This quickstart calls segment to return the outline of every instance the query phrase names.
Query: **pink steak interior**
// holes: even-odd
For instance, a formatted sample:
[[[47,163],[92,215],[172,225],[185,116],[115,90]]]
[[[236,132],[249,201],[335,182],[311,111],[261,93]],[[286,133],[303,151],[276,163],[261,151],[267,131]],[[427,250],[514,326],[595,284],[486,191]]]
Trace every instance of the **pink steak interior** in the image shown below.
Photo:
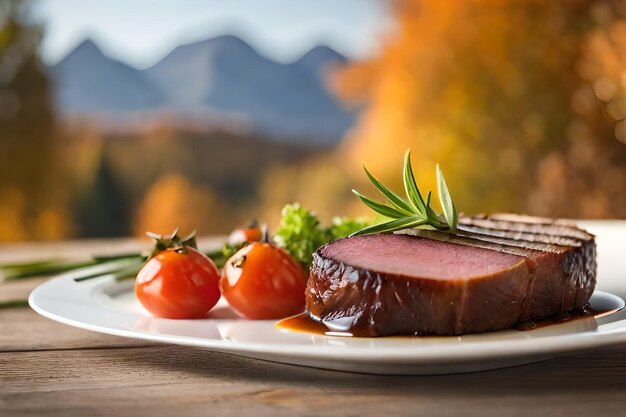
[[[386,273],[415,277],[434,279],[465,279],[478,278],[498,272],[524,261],[523,257],[486,249],[404,235],[392,234],[359,236],[336,241],[326,246],[321,252],[324,256],[354,267]]]

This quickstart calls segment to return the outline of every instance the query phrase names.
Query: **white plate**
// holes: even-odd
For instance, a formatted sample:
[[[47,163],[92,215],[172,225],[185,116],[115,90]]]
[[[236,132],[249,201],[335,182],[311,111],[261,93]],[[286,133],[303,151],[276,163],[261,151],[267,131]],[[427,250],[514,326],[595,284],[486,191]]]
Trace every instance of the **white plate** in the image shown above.
[[[594,348],[626,342],[626,309],[601,318],[581,318],[528,331],[508,330],[482,334],[460,336],[364,338],[354,338],[292,332],[275,328],[275,321],[250,321],[236,318],[227,306],[219,303],[206,320],[170,320],[151,317],[141,306],[134,296],[132,282],[117,283],[110,275],[79,283],[74,282],[71,275],[65,275],[44,283],[32,292],[28,301],[34,310],[46,317],[72,326],[109,334],[153,341],[200,347],[222,352],[277,362],[337,370],[383,374],[436,374],[478,371],[535,362],[551,358],[562,353]],[[606,292],[596,291],[591,301],[592,307],[624,307],[621,298]],[[605,255],[605,263],[617,266],[624,262],[615,258],[610,262]],[[603,273],[601,267],[599,281]]]

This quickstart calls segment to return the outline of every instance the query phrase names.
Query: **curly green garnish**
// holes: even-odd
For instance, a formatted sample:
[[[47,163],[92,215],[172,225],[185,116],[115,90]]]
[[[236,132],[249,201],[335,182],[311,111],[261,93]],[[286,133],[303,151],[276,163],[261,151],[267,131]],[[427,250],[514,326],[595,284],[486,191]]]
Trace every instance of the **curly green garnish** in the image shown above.
[[[306,268],[310,267],[313,253],[319,247],[333,240],[347,236],[371,224],[362,219],[355,219],[344,217],[335,217],[329,227],[322,226],[315,212],[306,209],[298,203],[285,205],[282,211],[280,224],[273,238],[274,243],[283,248]]]

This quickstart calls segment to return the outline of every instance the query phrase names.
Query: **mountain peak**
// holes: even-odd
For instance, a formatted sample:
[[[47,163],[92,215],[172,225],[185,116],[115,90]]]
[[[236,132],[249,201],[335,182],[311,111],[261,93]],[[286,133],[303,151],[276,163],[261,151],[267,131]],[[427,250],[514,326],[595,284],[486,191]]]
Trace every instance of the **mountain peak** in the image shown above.
[[[208,50],[214,53],[229,51],[240,51],[251,52],[255,54],[258,54],[256,50],[249,44],[237,36],[231,35],[223,35],[220,36],[200,41],[182,45],[174,49],[170,54],[175,53],[177,50],[202,49]]]
[[[307,52],[301,56],[298,62],[307,66],[318,67],[327,63],[334,62],[342,63],[346,61],[346,57],[339,53],[335,50],[325,45],[320,45],[311,49]]]
[[[69,55],[76,53],[79,54],[95,54],[104,55],[102,51],[98,45],[94,41],[90,39],[86,39],[82,42],[71,51]]]
[[[165,62],[171,61],[188,62],[188,60],[197,60],[207,56],[216,56],[226,54],[246,54],[256,56],[260,54],[250,45],[241,39],[233,35],[222,35],[212,38],[189,43],[177,46],[158,62],[148,68],[148,71],[158,71],[158,68]]]
[[[57,65],[57,66],[74,59],[83,60],[96,59],[105,57],[104,53],[94,41],[90,39],[85,39],[62,59]]]
[[[218,45],[228,47],[238,47],[253,48],[249,44],[240,38],[234,35],[223,35],[208,39],[202,42],[213,45]]]

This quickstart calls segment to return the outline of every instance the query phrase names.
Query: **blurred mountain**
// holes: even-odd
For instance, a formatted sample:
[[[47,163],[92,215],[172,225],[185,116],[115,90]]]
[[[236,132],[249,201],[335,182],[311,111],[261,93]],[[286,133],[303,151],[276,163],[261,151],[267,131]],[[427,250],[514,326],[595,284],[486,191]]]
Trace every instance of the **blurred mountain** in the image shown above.
[[[343,108],[327,87],[324,75],[333,65],[345,62],[345,58],[330,48],[323,46],[315,47],[293,63],[283,64],[265,58],[244,41],[232,36],[223,36],[178,47],[156,64],[146,70],[139,70],[105,56],[92,41],[85,41],[49,71],[53,80],[56,103],[62,115],[68,118],[78,117],[93,119],[105,127],[113,118],[116,124],[133,121],[139,113],[143,119],[162,120],[162,115],[181,120],[203,121],[207,129],[224,128],[219,124],[237,120],[257,134],[278,140],[312,145],[331,146],[339,140],[355,120],[355,113]]]
[[[166,103],[166,99],[155,85],[145,78],[142,72],[120,62],[107,58],[93,41],[88,40],[82,43],[71,52],[58,64],[51,69],[51,76],[54,86],[54,92],[57,108],[67,115],[96,115],[100,112],[115,112],[131,110],[140,110],[156,108]]]
[[[298,61],[299,65],[313,72],[318,76],[321,75],[320,72],[326,70],[333,64],[342,64],[347,61],[345,57],[330,47],[324,46],[317,46],[304,54]]]

